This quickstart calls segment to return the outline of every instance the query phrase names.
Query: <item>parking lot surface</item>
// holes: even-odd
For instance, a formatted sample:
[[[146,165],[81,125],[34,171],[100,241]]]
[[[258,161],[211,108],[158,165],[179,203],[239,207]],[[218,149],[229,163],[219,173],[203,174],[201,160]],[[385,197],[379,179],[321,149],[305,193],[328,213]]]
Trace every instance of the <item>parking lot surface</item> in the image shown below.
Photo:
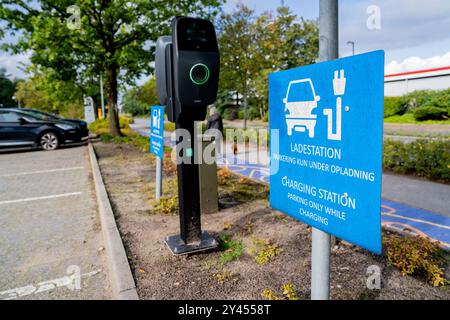
[[[86,146],[78,146],[49,152],[35,151],[0,153],[0,300],[5,299],[108,299],[112,297],[105,263],[106,259],[94,192],[91,180],[91,170]]]

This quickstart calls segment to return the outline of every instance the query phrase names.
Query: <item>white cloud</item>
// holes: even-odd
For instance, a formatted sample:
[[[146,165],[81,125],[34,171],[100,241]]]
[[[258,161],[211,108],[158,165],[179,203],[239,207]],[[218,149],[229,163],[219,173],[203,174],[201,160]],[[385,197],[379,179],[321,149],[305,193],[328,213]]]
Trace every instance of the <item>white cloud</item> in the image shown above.
[[[408,58],[401,62],[393,61],[386,65],[385,70],[386,74],[393,74],[412,71],[445,67],[450,67],[450,52],[449,52],[441,56],[436,56],[428,58],[412,57]]]
[[[0,68],[5,68],[7,73],[11,75],[8,77],[12,79],[17,78],[21,78],[23,79],[28,77],[24,71],[25,67],[30,64],[30,53],[25,53],[23,54],[14,55],[2,54],[0,56]]]

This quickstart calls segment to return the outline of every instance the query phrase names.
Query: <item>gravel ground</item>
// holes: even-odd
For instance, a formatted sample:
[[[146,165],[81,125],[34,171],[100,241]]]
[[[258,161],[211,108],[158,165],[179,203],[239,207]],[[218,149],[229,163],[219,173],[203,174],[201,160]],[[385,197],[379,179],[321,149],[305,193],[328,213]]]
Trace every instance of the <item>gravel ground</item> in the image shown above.
[[[220,251],[177,257],[172,256],[163,242],[164,236],[177,234],[179,230],[179,220],[177,215],[155,214],[152,205],[154,190],[154,161],[151,156],[143,154],[130,146],[98,143],[95,146],[102,172],[128,254],[141,299],[264,299],[260,293],[269,288],[281,297],[283,285],[290,283],[294,285],[300,299],[310,299],[310,271],[311,231],[308,226],[269,208],[264,187],[235,177],[228,185],[219,188],[219,200],[222,208],[218,214],[202,215],[202,226],[214,236],[226,234],[243,243],[244,249],[239,259],[222,265],[219,260],[224,253]],[[331,299],[450,299],[450,291],[447,287],[435,288],[426,283],[424,279],[404,276],[395,268],[388,266],[384,257],[373,255],[366,251],[346,244],[333,248],[331,271]],[[252,251],[255,239],[275,244],[284,251],[264,265],[258,264]],[[368,268],[375,265],[381,269],[382,286],[380,290],[367,289]],[[175,174],[173,168],[165,167],[164,180],[173,179]],[[247,193],[253,190],[254,198]]]

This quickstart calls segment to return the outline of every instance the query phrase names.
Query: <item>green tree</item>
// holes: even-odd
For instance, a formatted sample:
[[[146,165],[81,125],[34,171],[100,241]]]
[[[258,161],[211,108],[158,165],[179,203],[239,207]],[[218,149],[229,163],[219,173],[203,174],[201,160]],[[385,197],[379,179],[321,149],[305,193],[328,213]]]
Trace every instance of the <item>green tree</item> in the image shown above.
[[[112,135],[121,135],[117,107],[119,82],[131,84],[137,78],[152,71],[150,64],[154,59],[154,46],[152,45],[159,35],[168,33],[171,18],[178,15],[207,16],[217,14],[216,8],[222,4],[223,0],[180,0],[154,1],[132,0],[42,0],[37,1],[3,0],[0,5],[0,22],[6,23],[6,29],[14,33],[20,31],[22,35],[19,43],[3,47],[16,52],[32,49],[31,60],[34,64],[55,70],[58,74],[61,80],[77,82],[80,87],[88,80],[101,73],[105,74],[105,85],[109,115],[109,130]]]
[[[18,100],[21,102],[22,106],[58,114],[69,117],[83,117],[83,97],[81,89],[72,82],[59,80],[52,69],[48,69],[44,71],[35,69],[33,72],[33,76],[25,81],[19,83],[15,94]]]
[[[134,116],[141,115],[148,115],[150,111],[150,106],[159,104],[157,97],[156,80],[153,76],[151,79],[141,86],[132,88],[125,93],[123,99],[123,106],[122,108],[123,112],[129,113]]]
[[[16,83],[10,80],[6,75],[6,71],[4,68],[0,68],[0,107],[13,107],[18,106],[16,102],[13,98],[15,90]]]
[[[248,102],[251,86],[250,81],[257,73],[258,67],[254,62],[255,47],[256,43],[255,38],[256,36],[253,24],[255,20],[254,11],[250,9],[241,3],[238,3],[236,10],[230,14],[223,14],[220,19],[219,24],[220,35],[219,42],[221,57],[222,72],[220,85],[222,90],[235,91],[237,98],[241,93],[244,111],[244,129],[247,129],[247,116]]]
[[[255,17],[254,12],[242,4],[238,4],[234,13],[222,15],[219,25],[219,42],[221,53],[222,68],[220,83],[220,97],[227,97],[229,92],[236,93],[242,95],[242,103],[244,111],[244,128],[247,128],[247,118],[257,115],[262,119],[267,119],[268,101],[268,75],[272,72],[314,63],[318,55],[318,31],[317,22],[299,18],[286,7],[278,8],[276,14],[267,12]]]

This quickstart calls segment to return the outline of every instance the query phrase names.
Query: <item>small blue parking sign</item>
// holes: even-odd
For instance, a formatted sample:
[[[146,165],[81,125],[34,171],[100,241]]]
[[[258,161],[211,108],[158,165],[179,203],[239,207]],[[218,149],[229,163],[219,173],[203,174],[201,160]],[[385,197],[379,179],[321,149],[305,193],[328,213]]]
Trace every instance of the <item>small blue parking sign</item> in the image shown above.
[[[316,228],[358,245],[376,253],[381,253],[381,201],[384,76],[384,51],[377,51],[369,53],[274,73],[269,76],[269,104],[271,139],[271,151],[270,202],[272,207],[281,211]]]
[[[151,120],[150,144],[150,152],[162,159],[164,155],[164,106],[151,106],[151,117],[150,122]]]

